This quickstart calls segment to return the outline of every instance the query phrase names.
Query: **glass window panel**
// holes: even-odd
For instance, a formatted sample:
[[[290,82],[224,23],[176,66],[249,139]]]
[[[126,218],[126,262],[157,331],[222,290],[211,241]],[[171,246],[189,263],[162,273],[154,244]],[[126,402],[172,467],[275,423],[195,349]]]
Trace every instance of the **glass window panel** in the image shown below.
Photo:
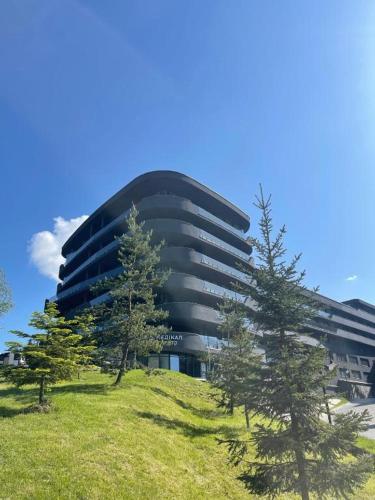
[[[180,371],[180,363],[179,356],[175,355],[170,355],[170,370],[175,371]]]
[[[353,379],[357,380],[361,379],[361,372],[354,370],[352,370],[351,373]]]
[[[340,353],[336,353],[336,359],[339,361],[346,362],[347,360],[347,356],[344,354]]]
[[[339,371],[339,377],[342,378],[346,379],[349,378],[349,370],[348,370],[345,368],[340,368]]]
[[[167,354],[161,354],[160,357],[160,365],[159,367],[163,369],[169,369],[169,355]]]
[[[349,361],[350,363],[358,365],[358,358],[356,356],[350,355],[349,356]]]
[[[188,369],[187,364],[187,357],[186,355],[182,355],[179,357],[180,367],[180,372],[184,373],[188,373],[187,370]]]

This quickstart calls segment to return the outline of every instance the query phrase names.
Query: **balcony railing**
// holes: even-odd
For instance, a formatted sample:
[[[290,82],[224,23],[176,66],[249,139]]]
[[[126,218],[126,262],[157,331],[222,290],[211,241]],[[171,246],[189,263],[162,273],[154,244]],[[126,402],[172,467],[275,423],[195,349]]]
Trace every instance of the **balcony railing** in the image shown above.
[[[83,244],[75,251],[68,254],[66,258],[66,264],[69,264],[75,257],[96,240],[101,237],[117,225],[125,221],[130,213],[130,209],[128,209],[122,213],[95,233]],[[158,194],[150,197],[143,198],[140,203],[144,200],[151,199],[156,196],[163,196],[173,198],[190,202],[198,214],[212,221],[226,229],[242,239],[245,236],[243,232],[204,209],[193,203],[188,199],[171,194],[165,195]]]
[[[79,283],[69,288],[58,293],[56,296],[58,300],[65,298],[71,295],[74,295],[84,290],[89,288],[98,281],[103,280],[101,279],[113,277],[121,273],[122,267],[118,267],[116,268],[93,277]]]
[[[63,286],[67,283],[75,276],[80,272],[103,256],[115,249],[118,245],[118,241],[114,240],[113,241],[89,257],[79,266],[66,277],[63,282]]]
[[[244,232],[239,229],[238,229],[216,216],[204,209],[198,206],[195,207],[198,209],[198,214],[214,222],[218,225],[233,233],[237,236],[243,239],[244,237]]]
[[[228,289],[217,285],[210,282],[204,281],[203,288],[203,290],[210,293],[218,296],[222,298],[226,297],[242,303],[245,303],[246,299],[247,298],[243,295]]]
[[[249,254],[246,253],[229,244],[205,231],[201,230],[200,229],[199,236],[199,237],[203,240],[207,241],[223,249],[228,252],[237,256],[244,260],[248,261],[249,259]]]
[[[106,225],[89,238],[81,247],[74,252],[72,252],[67,255],[65,265],[67,265],[74,257],[80,253],[92,243],[99,238],[105,234],[111,229],[122,222],[126,220],[130,212],[130,208],[122,213],[112,221]]]
[[[248,278],[246,274],[240,271],[233,267],[229,266],[210,257],[208,257],[202,254],[201,260],[201,264],[202,263],[212,268],[230,275],[239,279],[247,283],[248,279]]]

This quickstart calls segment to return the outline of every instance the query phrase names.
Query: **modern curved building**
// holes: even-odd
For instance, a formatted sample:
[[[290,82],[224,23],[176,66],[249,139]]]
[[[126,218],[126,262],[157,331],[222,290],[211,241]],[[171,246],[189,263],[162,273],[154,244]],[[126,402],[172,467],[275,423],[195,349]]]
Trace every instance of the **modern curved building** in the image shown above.
[[[218,309],[220,300],[225,295],[244,300],[235,290],[234,282],[244,280],[244,276],[237,268],[250,265],[251,247],[244,235],[249,228],[249,217],[230,202],[196,181],[180,173],[168,171],[156,171],[140,175],[95,211],[76,231],[63,246],[62,253],[66,260],[59,273],[62,283],[58,285],[56,300],[62,312],[69,315],[79,308],[94,304],[103,297],[93,298],[90,289],[95,282],[107,276],[114,275],[120,271],[117,259],[117,241],[113,238],[126,232],[126,219],[133,203],[137,208],[141,219],[145,221],[145,229],[152,229],[155,241],[165,240],[165,246],[162,251],[162,262],[171,269],[171,275],[158,297],[159,305],[168,310],[171,330],[164,338],[165,346],[161,354],[148,357],[149,366],[175,369],[194,376],[204,376],[205,364],[200,360],[202,353],[219,348],[221,343],[217,328],[220,322]]]
[[[238,300],[245,300],[235,290],[235,282],[247,282],[239,267],[252,266],[251,247],[245,235],[250,225],[249,217],[226,199],[186,175],[170,171],[154,171],[137,177],[95,211],[76,231],[63,246],[62,253],[66,260],[59,273],[62,282],[58,286],[56,300],[62,312],[69,315],[102,299],[93,297],[89,289],[96,281],[120,272],[117,259],[117,243],[114,237],[127,231],[126,221],[131,205],[135,204],[147,230],[152,228],[155,241],[164,240],[166,244],[162,251],[162,261],[173,271],[158,297],[159,306],[168,309],[171,332],[164,337],[165,344],[161,354],[151,355],[148,359],[149,366],[173,369],[195,376],[205,376],[205,365],[201,355],[219,349],[223,342],[218,331],[220,322],[219,305],[224,296],[230,296]],[[321,307],[319,315],[308,327],[312,336],[324,342],[329,351],[331,366],[338,365],[337,377],[332,381],[333,387],[350,387],[353,394],[367,395],[372,392],[375,351],[375,307],[355,298],[342,304],[317,294]]]

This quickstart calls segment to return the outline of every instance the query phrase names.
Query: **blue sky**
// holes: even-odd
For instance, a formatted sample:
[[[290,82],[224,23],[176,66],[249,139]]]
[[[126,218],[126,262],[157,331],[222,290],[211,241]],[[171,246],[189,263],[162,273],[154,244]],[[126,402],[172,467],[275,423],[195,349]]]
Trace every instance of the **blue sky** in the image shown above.
[[[203,182],[251,214],[255,231],[256,213],[252,203],[259,181],[274,197],[275,224],[287,223],[289,252],[302,251],[309,286],[319,284],[322,293],[338,300],[356,297],[375,303],[373,254],[375,245],[374,215],[375,171],[375,4],[371,1],[320,0],[312,1],[191,0],[187,2],[173,0],[97,1],[14,0],[0,4],[0,102],[1,228],[0,263],[14,292],[15,308],[1,320],[0,349],[9,328],[25,328],[31,311],[43,308],[44,299],[54,294],[56,282],[40,274],[31,262],[27,247],[34,233],[52,231],[56,216],[69,220],[90,212],[138,174],[155,169],[179,170]]]

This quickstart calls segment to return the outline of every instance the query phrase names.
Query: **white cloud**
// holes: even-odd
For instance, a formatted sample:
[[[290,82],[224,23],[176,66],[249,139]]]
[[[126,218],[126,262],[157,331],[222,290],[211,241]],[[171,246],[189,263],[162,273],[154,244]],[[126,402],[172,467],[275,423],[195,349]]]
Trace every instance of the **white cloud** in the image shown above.
[[[358,276],[356,275],[351,275],[347,277],[346,280],[347,281],[353,281],[357,280]]]
[[[35,265],[40,273],[45,276],[58,282],[58,273],[60,265],[64,263],[65,259],[61,256],[61,250],[62,246],[69,237],[88,217],[86,214],[79,217],[66,220],[61,216],[54,218],[54,226],[52,232],[47,230],[35,233],[32,237],[28,245],[28,250],[31,262]]]

